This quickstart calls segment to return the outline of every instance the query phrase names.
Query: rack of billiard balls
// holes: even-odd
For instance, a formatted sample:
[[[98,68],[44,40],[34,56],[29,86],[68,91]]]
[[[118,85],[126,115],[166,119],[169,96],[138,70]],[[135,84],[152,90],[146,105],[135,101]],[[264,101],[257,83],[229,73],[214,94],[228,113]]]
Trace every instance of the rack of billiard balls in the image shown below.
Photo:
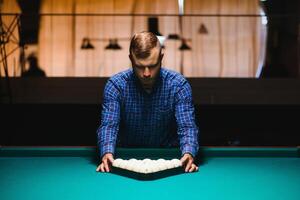
[[[169,160],[163,159],[152,160],[148,158],[141,160],[133,158],[132,159],[124,160],[126,159],[116,158],[112,164],[112,172],[116,174],[132,178],[143,180],[150,180],[167,177],[170,176],[183,173],[184,172],[181,161],[178,159],[173,159]]]

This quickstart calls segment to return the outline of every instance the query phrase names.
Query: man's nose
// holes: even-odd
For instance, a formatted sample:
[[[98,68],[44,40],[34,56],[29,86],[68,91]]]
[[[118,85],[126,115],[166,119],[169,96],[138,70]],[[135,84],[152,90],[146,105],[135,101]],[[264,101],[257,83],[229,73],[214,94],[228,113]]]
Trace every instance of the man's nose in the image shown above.
[[[149,78],[151,75],[150,71],[148,67],[147,66],[144,70],[143,75],[145,78]]]

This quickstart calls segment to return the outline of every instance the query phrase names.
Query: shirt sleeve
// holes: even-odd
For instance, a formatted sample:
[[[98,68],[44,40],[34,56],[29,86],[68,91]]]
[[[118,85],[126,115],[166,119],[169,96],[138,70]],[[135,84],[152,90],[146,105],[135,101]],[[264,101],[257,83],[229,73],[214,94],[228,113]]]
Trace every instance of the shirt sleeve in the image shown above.
[[[109,153],[110,153],[114,154],[115,152],[116,141],[119,129],[120,117],[120,93],[115,84],[110,80],[109,80],[106,85],[104,89],[102,108],[101,120],[99,128],[97,130],[98,143],[101,159],[104,154]]]
[[[180,141],[180,147],[182,154],[189,153],[194,157],[195,157],[198,152],[199,148],[198,139],[198,128],[195,122],[195,117],[194,108],[192,100],[192,91],[190,86],[188,82],[185,80],[180,86],[178,89],[175,100],[176,100],[175,109],[175,115],[177,123],[179,139]]]

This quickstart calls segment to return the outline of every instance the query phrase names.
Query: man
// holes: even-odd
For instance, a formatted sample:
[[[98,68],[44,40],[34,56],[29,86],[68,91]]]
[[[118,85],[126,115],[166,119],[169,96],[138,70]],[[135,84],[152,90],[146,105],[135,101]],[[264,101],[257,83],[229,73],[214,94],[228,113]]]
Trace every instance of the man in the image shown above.
[[[178,73],[162,68],[161,64],[163,56],[162,49],[158,39],[152,32],[141,32],[133,36],[130,43],[129,56],[133,68],[119,73],[110,78],[107,83],[104,90],[103,105],[101,124],[97,131],[99,148],[102,161],[96,170],[103,172],[109,172],[113,161],[116,144],[127,147],[171,147],[180,144],[180,149],[182,153],[181,163],[182,162],[186,172],[193,172],[199,170],[193,161],[199,149],[198,140],[198,129],[195,123],[194,114],[194,109],[192,102],[191,87],[183,76]],[[172,127],[172,122],[177,124],[177,134]]]
[[[38,60],[36,56],[32,54],[27,58],[27,59],[29,63],[29,69],[27,71],[23,72],[21,76],[24,77],[46,77],[46,75],[44,71],[38,66]]]

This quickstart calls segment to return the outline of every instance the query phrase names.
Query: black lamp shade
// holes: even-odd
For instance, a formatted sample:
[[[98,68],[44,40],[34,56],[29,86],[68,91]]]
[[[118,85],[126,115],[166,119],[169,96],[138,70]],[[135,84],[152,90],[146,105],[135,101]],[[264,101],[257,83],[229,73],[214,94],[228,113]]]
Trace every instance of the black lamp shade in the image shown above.
[[[94,46],[90,43],[90,39],[88,38],[83,38],[82,45],[81,44],[81,49],[85,50],[90,49],[94,49]]]
[[[110,38],[109,43],[105,48],[107,50],[120,50],[123,48],[118,44],[117,39],[111,39]]]
[[[179,40],[180,38],[181,37],[177,34],[169,34],[168,37],[168,39],[173,40]]]
[[[197,31],[201,34],[208,34],[208,31],[205,25],[202,23],[200,26],[199,31]]]
[[[187,50],[191,50],[191,47],[188,46],[185,39],[182,39],[182,42],[180,47],[179,50],[183,51]]]

